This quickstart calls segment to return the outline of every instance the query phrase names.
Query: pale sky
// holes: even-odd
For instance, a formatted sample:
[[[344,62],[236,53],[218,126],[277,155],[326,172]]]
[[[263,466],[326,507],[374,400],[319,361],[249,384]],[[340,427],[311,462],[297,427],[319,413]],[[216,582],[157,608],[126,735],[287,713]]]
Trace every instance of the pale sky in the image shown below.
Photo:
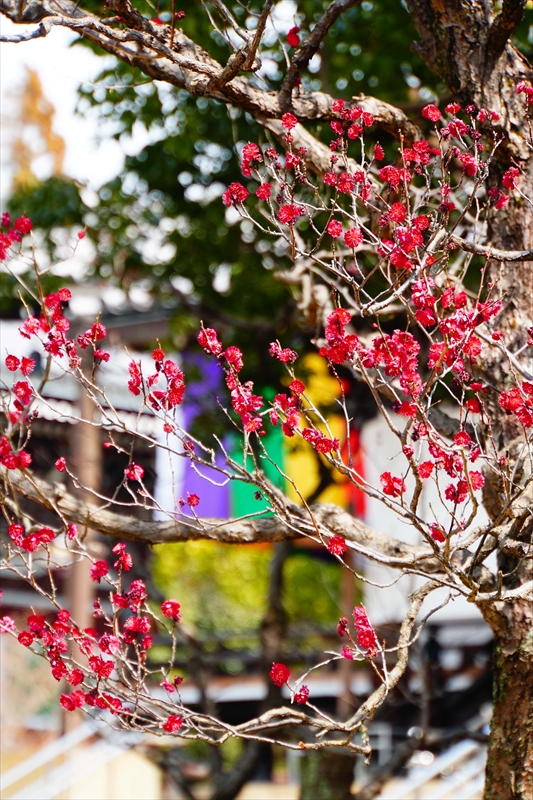
[[[77,35],[56,26],[47,37],[17,44],[0,43],[0,91],[1,113],[0,140],[0,205],[8,195],[12,174],[10,166],[10,139],[17,113],[17,96],[26,80],[26,66],[38,72],[46,98],[53,103],[56,110],[54,129],[66,141],[66,156],[64,162],[64,172],[69,176],[87,184],[94,189],[116,176],[124,163],[124,156],[139,152],[151,138],[140,124],[135,126],[133,137],[123,138],[119,144],[106,135],[98,146],[95,139],[103,134],[94,117],[81,118],[74,113],[77,98],[76,92],[80,85],[92,82],[105,65],[107,58],[96,56],[85,47],[68,47]],[[276,4],[269,27],[270,34],[275,36],[285,33],[295,23],[297,7],[293,0],[282,0]],[[16,25],[0,16],[0,34],[11,35],[37,27]],[[41,179],[49,175],[37,174]]]
[[[133,138],[119,144],[107,136],[97,147],[96,135],[101,133],[94,119],[84,119],[74,114],[76,102],[76,91],[81,84],[92,82],[105,63],[105,59],[96,56],[86,48],[68,46],[75,37],[70,31],[54,28],[47,37],[17,44],[0,43],[1,150],[0,197],[3,201],[9,191],[11,178],[9,141],[13,130],[13,121],[17,113],[18,94],[24,84],[26,76],[26,66],[38,71],[45,95],[55,106],[54,130],[62,136],[66,143],[64,173],[87,184],[92,188],[97,188],[118,173],[124,161],[124,155],[139,151],[148,139],[144,129],[136,130]],[[22,27],[0,16],[0,32],[6,35],[20,32]]]

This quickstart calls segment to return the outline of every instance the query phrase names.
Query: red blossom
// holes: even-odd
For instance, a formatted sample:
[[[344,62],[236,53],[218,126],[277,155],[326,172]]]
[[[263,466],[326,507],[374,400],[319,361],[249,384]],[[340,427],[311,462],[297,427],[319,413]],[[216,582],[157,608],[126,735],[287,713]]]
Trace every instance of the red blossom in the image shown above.
[[[96,560],[92,565],[90,569],[90,575],[93,582],[100,583],[101,579],[107,576],[109,569],[107,562],[104,560]]]
[[[98,643],[101,651],[107,654],[113,655],[117,654],[120,650],[120,641],[117,636],[111,635],[106,634],[101,636]]]
[[[241,350],[235,346],[230,346],[225,350],[224,355],[226,361],[232,365],[234,369],[238,372],[242,369],[243,365],[243,358]]]
[[[299,395],[304,393],[306,388],[302,381],[295,378],[289,385],[289,389],[295,394]]]
[[[302,685],[298,692],[294,693],[294,700],[297,704],[304,705],[308,702],[309,696],[309,689],[307,685]]]
[[[203,329],[199,333],[197,339],[199,344],[209,353],[218,356],[222,351],[223,347],[222,343],[218,339],[217,332],[213,329],[209,328]]]
[[[56,460],[55,464],[55,468],[60,472],[64,472],[66,469],[66,459],[63,457],[61,457]]]
[[[290,669],[283,663],[279,662],[275,662],[272,666],[269,674],[271,679],[276,686],[280,687],[284,685],[289,680],[290,676]]]
[[[398,415],[410,418],[413,418],[417,416],[418,410],[416,404],[405,401],[393,403],[393,409]]]
[[[468,411],[472,414],[479,414],[481,411],[481,407],[478,400],[472,397],[471,397],[466,401],[465,405]]]
[[[126,621],[124,625],[124,630],[129,631],[133,633],[142,633],[144,634],[149,633],[151,627],[150,618],[146,616],[130,616]]]
[[[379,476],[382,485],[383,493],[393,497],[400,497],[402,493],[404,493],[406,489],[403,479],[399,477],[392,476],[390,472],[385,472]]]
[[[41,544],[40,538],[37,533],[29,534],[22,542],[22,547],[25,551],[30,552],[34,552],[38,549]]]
[[[356,606],[353,611],[354,622],[357,633],[357,642],[360,647],[367,650],[370,657],[374,657],[378,644],[375,632],[368,618],[366,610],[363,606]]]
[[[84,678],[85,678],[84,674],[82,670],[76,668],[72,670],[66,678],[68,683],[73,686],[77,686],[83,683]]]
[[[520,176],[520,171],[515,167],[509,167],[503,175],[502,179],[502,183],[505,187],[509,189],[515,189],[518,185],[518,180]]]
[[[297,26],[293,26],[288,32],[286,37],[287,43],[290,47],[294,47],[295,48],[299,46],[300,42],[300,37],[297,35],[301,29]]]
[[[291,130],[299,123],[295,115],[289,112],[282,115],[281,122],[282,126],[287,130]]]
[[[433,122],[437,122],[441,117],[441,113],[437,107],[433,104],[429,104],[422,109],[422,115],[426,118]]]
[[[283,363],[293,363],[298,359],[298,354],[294,351],[288,348],[281,348],[278,342],[272,342],[269,346],[269,351],[270,355],[276,358]]]
[[[243,185],[238,182],[235,182],[230,184],[227,190],[223,193],[222,197],[224,205],[229,206],[236,204],[241,204],[245,202],[249,194],[248,190]]]
[[[15,229],[24,235],[29,233],[32,229],[33,226],[31,220],[27,217],[21,216],[13,223]]]
[[[348,628],[348,619],[344,617],[340,618],[337,626],[337,630],[338,634],[342,637],[344,636]]]
[[[134,463],[132,463],[127,466],[125,470],[125,474],[127,478],[133,481],[141,481],[144,475],[144,471],[143,467]]]
[[[363,126],[354,123],[349,127],[347,131],[347,135],[349,139],[353,140],[360,136],[363,131]],[[342,133],[342,128],[341,131]]]
[[[479,490],[484,486],[485,482],[485,478],[481,472],[477,471],[471,471],[469,475],[470,480],[473,490]]]
[[[330,220],[327,226],[327,231],[333,238],[337,238],[341,236],[342,232],[342,223],[337,220]]]
[[[14,621],[10,616],[5,616],[0,619],[0,633],[6,633],[11,632],[16,630],[16,626]]]
[[[36,614],[32,614],[28,616],[26,621],[30,629],[38,638],[42,637],[45,627],[46,622],[44,616]]]
[[[133,561],[131,555],[124,550],[120,552],[119,558],[115,561],[113,565],[116,570],[120,570],[127,571],[131,570],[133,566]],[[114,547],[112,551],[116,552]]]
[[[29,631],[23,630],[18,635],[18,642],[24,646],[29,647],[33,642],[35,637],[33,633]]]
[[[37,531],[37,535],[39,539],[42,544],[48,544],[52,542],[56,537],[56,533],[52,529],[47,527],[43,527]]]
[[[200,499],[198,495],[194,493],[188,493],[187,496],[187,505],[192,508],[196,507],[199,505]]]
[[[21,547],[24,539],[25,531],[23,525],[17,523],[13,523],[8,526],[8,534],[17,546]]]
[[[303,438],[310,443],[317,452],[325,454],[338,449],[339,445],[339,441],[336,439],[331,439],[324,434],[316,430],[309,428],[304,428],[302,432]]]
[[[437,542],[441,543],[446,541],[445,533],[444,529],[441,524],[436,523],[432,523],[429,525],[430,533],[431,537]]]
[[[14,372],[19,368],[20,364],[20,360],[16,356],[12,355],[8,355],[5,359],[5,364],[8,370]]]
[[[181,608],[180,603],[174,600],[165,600],[161,605],[161,610],[164,616],[177,622],[180,621],[181,617],[180,608]]]
[[[270,183],[262,183],[256,191],[256,195],[259,199],[263,201],[267,201],[271,195],[272,187]]]
[[[85,694],[82,690],[77,690],[70,695],[66,694],[62,694],[60,697],[60,705],[66,710],[70,712],[74,711],[79,708],[83,706],[85,702]]]
[[[348,549],[346,544],[346,540],[341,536],[335,535],[328,539],[327,548],[330,553],[334,555],[342,556],[346,553]]]
[[[162,726],[164,730],[168,733],[173,733],[177,732],[181,729],[183,722],[183,717],[176,715],[170,715]]]
[[[351,248],[354,249],[362,243],[363,239],[363,234],[359,227],[353,227],[346,231],[343,238],[346,245]]]
[[[426,479],[430,477],[433,471],[434,467],[434,463],[430,461],[425,461],[418,465],[418,474],[422,479]]]
[[[296,219],[304,214],[303,209],[299,208],[293,204],[287,204],[281,206],[278,211],[278,217],[279,221],[285,224],[292,225]]]
[[[403,222],[406,216],[407,212],[405,208],[402,203],[396,202],[391,207],[388,212],[388,216],[390,220],[394,222],[399,223]]]

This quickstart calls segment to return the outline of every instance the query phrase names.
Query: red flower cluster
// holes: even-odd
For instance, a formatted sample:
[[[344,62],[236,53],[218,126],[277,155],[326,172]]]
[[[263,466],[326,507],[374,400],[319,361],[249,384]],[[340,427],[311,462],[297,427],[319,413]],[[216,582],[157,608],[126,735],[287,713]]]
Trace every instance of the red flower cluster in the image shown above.
[[[93,582],[100,583],[101,579],[107,576],[109,572],[109,566],[105,560],[96,560],[92,565],[90,569],[90,575]]]
[[[120,570],[129,571],[133,565],[133,561],[131,555],[126,552],[126,545],[123,543],[118,543],[112,548],[112,552],[118,556],[117,562],[116,560],[113,565],[116,570]]]
[[[254,163],[259,163],[263,161],[262,153],[258,145],[250,142],[248,142],[243,148],[241,154],[242,161],[241,164],[241,168],[242,172],[245,177],[251,177],[251,169]],[[235,185],[236,184],[231,184],[230,188]],[[224,201],[226,205],[230,204]]]
[[[269,412],[271,423],[277,426],[280,411],[284,413],[285,419],[282,423],[282,430],[285,435],[289,437],[293,437],[296,429],[299,424],[300,414],[299,410],[300,406],[299,396],[295,394],[289,398],[286,394],[280,393],[275,396],[273,401],[274,407]]]
[[[356,606],[353,611],[354,622],[357,633],[357,640],[359,647],[368,650],[368,657],[373,657],[377,651],[378,643],[375,632],[369,620],[364,606]]]
[[[294,351],[288,348],[281,349],[279,342],[271,342],[269,348],[269,352],[271,356],[276,358],[280,361],[284,363],[293,363],[298,359],[298,354]]]
[[[8,525],[8,534],[15,545],[21,548],[27,552],[34,552],[42,545],[46,545],[52,542],[56,538],[56,533],[51,528],[45,527],[39,529],[27,535],[24,526],[18,523],[12,523]]]
[[[17,453],[12,450],[11,444],[6,436],[2,436],[0,439],[0,463],[8,469],[10,470],[27,468],[32,463],[32,456],[24,449],[18,451]]]
[[[216,331],[212,328],[202,329],[198,335],[197,340],[201,347],[203,347],[208,354],[212,354],[216,356],[220,355],[223,349],[223,345],[218,339]]]
[[[525,94],[526,100],[528,106],[533,105],[533,88],[530,84],[525,81],[521,81],[517,84],[516,91],[517,94]]]
[[[502,392],[499,397],[499,405],[509,414],[515,414],[522,424],[526,427],[533,427],[533,384],[523,380],[521,387],[515,387],[510,390]]]
[[[351,315],[344,309],[338,308],[328,316],[325,334],[328,346],[320,348],[319,354],[334,363],[342,364],[345,360],[350,359],[359,343],[358,337],[354,334],[346,334],[345,327],[351,320]]]
[[[399,377],[400,384],[405,393],[416,399],[420,395],[422,388],[422,381],[418,371],[418,354],[420,350],[420,345],[411,333],[399,330],[395,330],[392,335],[384,333],[374,339],[372,345],[372,351],[366,354],[365,366],[384,366],[384,372],[387,377]]]
[[[5,360],[5,364],[8,370],[14,372],[19,369],[20,369],[24,376],[31,374],[35,368],[36,363],[34,359],[26,357],[19,358],[13,355],[8,355]]]
[[[313,446],[316,451],[322,454],[326,454],[339,448],[339,439],[331,439],[321,432],[311,428],[304,428],[302,432],[302,437]]]
[[[163,362],[156,362],[156,372],[148,378],[148,385],[150,388],[158,383],[160,377],[163,376],[166,382],[166,390],[152,390],[148,397],[148,399],[154,409],[170,410],[181,404],[185,390],[184,375],[178,365],[170,359],[167,359]]]
[[[18,218],[14,223],[12,228],[10,227],[11,221],[10,215],[7,212],[2,215],[1,222],[2,227],[6,228],[6,231],[0,231],[0,262],[6,259],[10,248],[14,243],[22,241],[22,235],[28,234],[32,229],[32,224],[30,219],[23,216]]]
[[[380,481],[382,485],[382,489],[384,494],[394,497],[400,497],[406,490],[405,484],[402,478],[392,476],[390,472],[385,472],[380,475]]]
[[[286,37],[287,43],[290,47],[294,47],[295,48],[299,46],[300,42],[300,38],[298,35],[300,28],[297,26],[293,26],[288,32]]]
[[[310,692],[308,686],[302,685],[300,689],[295,693],[293,698],[294,702],[298,704],[303,705],[307,704],[309,697]]]

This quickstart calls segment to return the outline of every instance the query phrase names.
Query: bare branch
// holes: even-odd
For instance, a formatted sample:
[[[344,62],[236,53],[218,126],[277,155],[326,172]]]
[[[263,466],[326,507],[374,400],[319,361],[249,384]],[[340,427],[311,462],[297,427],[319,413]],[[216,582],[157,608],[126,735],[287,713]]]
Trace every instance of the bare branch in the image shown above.
[[[251,47],[243,58],[225,68],[179,29],[174,32],[174,48],[170,47],[172,27],[155,25],[134,10],[126,0],[115,0],[108,6],[130,27],[127,31],[115,29],[97,17],[80,10],[71,0],[62,0],[61,9],[65,12],[59,16],[53,0],[47,0],[27,6],[21,15],[16,0],[0,0],[0,13],[18,24],[36,23],[53,16],[55,24],[69,28],[98,45],[101,49],[134,66],[150,77],[185,89],[194,96],[208,96],[247,111],[263,125],[265,119],[279,119],[284,112],[278,96],[254,86],[247,78],[240,76],[230,77],[234,69],[250,69],[249,58],[253,53],[258,33],[266,23],[266,16],[262,13]],[[401,110],[374,98],[362,96],[356,99],[363,109],[374,115],[375,123],[397,137],[401,134],[407,143],[419,137],[419,130]],[[333,98],[324,92],[302,92],[293,102],[294,113],[301,120],[314,121],[333,118]],[[125,42],[134,42],[139,51],[125,47]]]
[[[292,108],[291,95],[297,79],[303,70],[307,68],[309,62],[318,50],[329,29],[339,16],[347,9],[360,4],[361,0],[333,0],[308,37],[294,55],[290,66],[279,92],[280,107],[285,111]]]
[[[209,540],[232,544],[285,541],[299,538],[315,530],[303,508],[285,509],[286,520],[275,517],[260,517],[230,520],[208,519],[174,519],[167,522],[141,520],[110,511],[85,503],[67,492],[65,488],[17,471],[8,471],[0,466],[0,477],[12,485],[13,490],[30,500],[55,512],[63,518],[91,528],[104,535],[135,541],[141,541],[150,545],[199,540]],[[338,534],[358,546],[369,557],[375,556],[394,567],[412,567],[434,573],[443,569],[429,547],[409,545],[375,531],[335,505],[323,504],[310,508],[316,523],[328,534]]]
[[[503,0],[501,11],[497,15],[490,29],[488,45],[487,49],[494,61],[500,56],[504,49],[509,38],[517,26],[522,20],[524,13],[526,4],[526,0]]]
[[[533,260],[533,249],[518,251],[512,250],[506,251],[494,248],[489,245],[481,245],[467,241],[460,237],[454,234],[449,234],[449,241],[461,248],[462,250],[502,262],[519,262]]]

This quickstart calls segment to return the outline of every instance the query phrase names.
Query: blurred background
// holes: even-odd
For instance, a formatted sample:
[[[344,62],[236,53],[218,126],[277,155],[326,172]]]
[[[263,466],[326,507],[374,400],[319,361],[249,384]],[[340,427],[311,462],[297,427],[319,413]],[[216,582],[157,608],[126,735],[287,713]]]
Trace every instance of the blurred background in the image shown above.
[[[221,203],[221,194],[240,174],[237,155],[246,141],[265,143],[265,133],[244,113],[156,82],[77,40],[69,33],[55,28],[46,39],[1,47],[1,209],[32,218],[38,263],[54,265],[45,278],[46,293],[67,284],[74,295],[68,310],[74,328],[83,329],[98,313],[107,330],[112,365],[102,365],[100,375],[116,408],[135,417],[140,408],[126,391],[128,352],[139,359],[159,342],[179,359],[188,381],[182,420],[206,442],[218,435],[231,454],[239,445],[212,398],[225,395],[220,373],[195,344],[200,320],[217,329],[225,345],[237,344],[245,353],[245,373],[257,392],[271,397],[288,383],[279,363],[268,356],[268,344],[276,339],[301,353],[296,372],[369,483],[393,468],[398,446],[374,411],[371,396],[340,370],[352,425],[348,433],[336,403],[340,389],[308,342],[317,331],[317,319],[300,311],[298,290],[282,274],[290,268],[290,255]],[[484,748],[473,739],[457,742],[457,730],[482,731],[490,715],[490,631],[470,604],[454,602],[439,611],[412,650],[408,672],[368,727],[374,753],[368,767],[347,757],[326,764],[280,748],[231,742],[214,752],[203,743],[116,734],[81,717],[67,723],[57,702],[61,690],[43,663],[9,637],[0,637],[1,741],[0,786],[3,798],[218,798],[297,798],[315,769],[335,775],[355,792],[373,775],[387,775],[383,797],[479,797]],[[409,577],[382,591],[353,579],[329,554],[304,542],[271,546],[225,546],[202,542],[135,549],[136,576],[145,580],[154,598],[175,597],[183,606],[182,631],[174,671],[183,677],[183,701],[236,724],[288,698],[266,679],[272,660],[282,660],[299,674],[321,659],[324,650],[341,649],[336,622],[363,601],[381,639],[392,643],[415,580]],[[378,0],[352,8],[337,20],[302,84],[347,98],[364,92],[398,104],[416,118],[425,104],[445,95],[445,90],[409,48],[416,34],[404,5]],[[58,481],[53,462],[66,453],[92,487],[111,493],[123,475],[125,457],[105,448],[99,431],[60,420],[65,413],[90,413],[74,382],[51,382],[30,445],[36,474]],[[289,440],[273,427],[264,441],[270,457],[299,488],[307,502],[334,502],[378,529],[413,543],[417,534],[399,524],[392,513],[331,474],[326,463],[306,442]],[[137,443],[134,460],[144,467],[146,483],[164,507],[172,511],[188,491],[200,495],[199,516],[237,516],[262,510],[265,501],[242,483],[218,487]],[[368,664],[344,660],[316,673],[308,681],[314,703],[347,718],[377,683]],[[260,80],[275,90],[282,77],[280,40],[295,23],[307,31],[323,3],[280,0],[268,31]],[[16,280],[4,269],[0,271],[1,363],[6,351],[41,358],[17,333],[21,313]],[[92,626],[92,600],[107,602],[104,590],[79,584],[65,567],[56,576],[64,602]],[[201,4],[184,3],[183,30],[222,59],[226,53],[222,41],[212,36]],[[29,606],[40,613],[50,612],[20,582],[4,576],[3,612],[22,620]],[[354,558],[351,565],[375,583],[389,583],[392,577],[386,569]],[[529,7],[516,35],[519,46],[531,57],[533,12]],[[150,653],[154,666],[168,659],[170,643],[161,636]],[[298,497],[267,461],[266,472],[298,503]],[[167,21],[169,9],[138,4],[140,10]],[[97,539],[93,551],[104,558],[113,543]],[[391,157],[396,146],[383,132],[376,134]],[[155,434],[149,414],[142,415],[143,430]],[[436,745],[415,746],[430,730]],[[424,503],[439,502],[428,488]],[[15,28],[1,18],[2,34]],[[449,792],[434,787],[447,779]],[[236,3],[238,17],[250,13]]]

